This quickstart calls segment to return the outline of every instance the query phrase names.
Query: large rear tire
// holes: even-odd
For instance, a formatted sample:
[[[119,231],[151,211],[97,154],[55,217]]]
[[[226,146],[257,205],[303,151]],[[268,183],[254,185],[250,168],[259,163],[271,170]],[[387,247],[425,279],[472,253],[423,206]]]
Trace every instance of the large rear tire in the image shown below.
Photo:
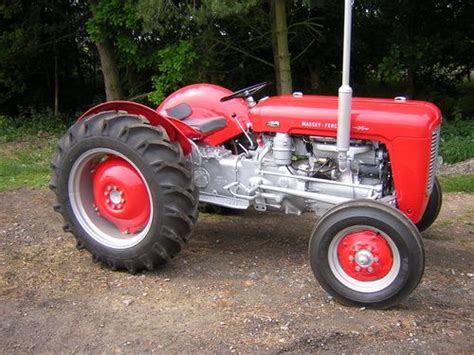
[[[324,215],[314,229],[310,240],[309,249],[310,262],[314,275],[324,289],[342,304],[353,306],[369,306],[377,308],[388,308],[397,304],[415,289],[421,279],[424,269],[424,250],[420,234],[412,222],[399,211],[387,205],[370,200],[352,201],[338,205]]]
[[[439,214],[442,204],[442,191],[441,186],[437,177],[436,177],[434,182],[433,187],[427,206],[423,215],[420,221],[415,225],[421,233],[422,232],[429,228],[434,222],[437,218]]]
[[[61,213],[64,219],[64,230],[72,233],[76,237],[78,249],[86,249],[92,254],[95,261],[100,260],[113,269],[127,269],[131,274],[143,269],[153,270],[178,253],[189,238],[198,215],[198,189],[194,187],[191,170],[179,144],[170,142],[164,129],[152,126],[141,117],[124,113],[112,112],[103,112],[76,123],[68,131],[59,141],[56,154],[51,164],[53,174],[50,186],[58,199],[54,209]]]

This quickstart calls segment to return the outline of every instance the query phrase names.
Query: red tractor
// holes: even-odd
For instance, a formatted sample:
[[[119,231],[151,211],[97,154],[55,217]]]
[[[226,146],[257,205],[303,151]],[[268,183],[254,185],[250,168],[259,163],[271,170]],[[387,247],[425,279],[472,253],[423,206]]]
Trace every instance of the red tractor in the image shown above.
[[[84,113],[59,141],[57,152],[52,162],[53,176],[50,186],[57,196],[56,210],[64,216],[64,229],[76,236],[78,249],[87,249],[93,256],[113,269],[127,269],[131,274],[144,269],[153,270],[177,254],[188,240],[197,221],[199,203],[243,210],[251,207],[262,212],[269,210],[300,215],[305,212],[314,212],[320,217],[310,237],[309,258],[314,275],[324,289],[344,304],[385,308],[396,304],[417,286],[424,272],[424,249],[420,233],[434,222],[440,210],[442,195],[436,176],[441,115],[439,109],[431,103],[397,99],[353,98],[349,82],[351,0],[346,0],[343,81],[338,97],[306,95],[297,93],[254,100],[253,95],[268,84],[262,83],[234,92],[216,85],[198,84],[185,87],[172,94],[155,110],[133,102],[108,102],[97,106]]]

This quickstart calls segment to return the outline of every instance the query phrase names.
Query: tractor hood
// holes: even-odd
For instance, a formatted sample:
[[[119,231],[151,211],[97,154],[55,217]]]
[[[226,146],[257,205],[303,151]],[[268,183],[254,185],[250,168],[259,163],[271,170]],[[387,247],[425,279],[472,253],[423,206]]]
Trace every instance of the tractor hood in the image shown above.
[[[439,109],[431,103],[420,101],[368,98],[353,98],[351,116],[351,138],[376,139],[383,141],[390,141],[398,137],[426,138],[431,136],[432,129],[439,126],[441,121],[441,114]],[[255,132],[286,132],[291,134],[336,136],[337,128],[338,104],[338,98],[330,96],[300,95],[282,95],[261,100],[255,107],[250,110],[250,118]]]

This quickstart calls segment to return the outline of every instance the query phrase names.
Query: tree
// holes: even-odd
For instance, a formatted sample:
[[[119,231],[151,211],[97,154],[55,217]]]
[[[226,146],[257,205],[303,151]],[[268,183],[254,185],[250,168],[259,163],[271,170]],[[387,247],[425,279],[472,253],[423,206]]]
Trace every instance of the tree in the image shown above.
[[[273,30],[272,32],[273,42],[274,64],[277,88],[278,93],[285,94],[293,92],[292,85],[292,80],[290,58],[288,46],[288,33],[286,13],[286,0],[272,0]]]
[[[104,81],[107,101],[120,100],[124,98],[122,86],[120,80],[119,70],[114,49],[112,40],[109,38],[109,34],[106,28],[109,16],[113,16],[109,8],[118,9],[116,1],[105,1],[89,0],[90,8],[92,14],[92,18],[89,22],[89,33],[94,41],[99,54]]]
[[[64,0],[45,0],[29,1],[12,0],[3,2],[0,8],[0,26],[3,30],[0,34],[0,105],[3,113],[17,114],[21,107],[49,108],[54,112],[81,104],[85,101],[89,102],[92,96],[85,94],[80,95],[74,91],[79,85],[83,94],[92,91],[83,89],[88,83],[84,73],[91,64],[92,59],[88,50],[88,43],[81,30],[84,25],[84,8],[81,3]]]

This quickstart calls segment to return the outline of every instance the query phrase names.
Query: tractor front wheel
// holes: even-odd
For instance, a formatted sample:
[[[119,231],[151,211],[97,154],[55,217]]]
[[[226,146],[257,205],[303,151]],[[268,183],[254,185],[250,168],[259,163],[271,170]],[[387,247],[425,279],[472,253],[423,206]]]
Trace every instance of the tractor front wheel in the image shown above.
[[[417,286],[423,274],[424,268],[424,249],[420,235],[414,224],[399,211],[387,205],[370,200],[363,200],[344,203],[333,208],[324,215],[314,229],[310,240],[309,249],[310,262],[314,275],[324,289],[341,303],[353,306],[369,306],[377,308],[387,308],[397,304]]]
[[[58,198],[55,208],[64,218],[64,229],[76,236],[78,249],[87,249],[93,256],[94,260],[100,260],[113,269],[126,269],[132,273],[144,269],[152,270],[177,254],[190,235],[197,218],[198,191],[193,185],[191,171],[179,145],[169,141],[165,130],[150,125],[142,117],[116,112],[106,112],[95,115],[73,125],[58,143],[58,148],[52,163],[53,175],[50,186]]]

